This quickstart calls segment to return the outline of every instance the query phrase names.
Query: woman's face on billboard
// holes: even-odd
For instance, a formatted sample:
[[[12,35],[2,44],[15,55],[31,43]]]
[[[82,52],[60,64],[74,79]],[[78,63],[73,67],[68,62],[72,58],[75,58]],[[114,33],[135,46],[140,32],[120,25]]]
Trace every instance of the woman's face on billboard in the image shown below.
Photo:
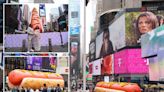
[[[139,28],[140,33],[142,33],[143,34],[148,32],[152,30],[152,24],[150,20],[147,18],[149,17],[143,16],[139,18],[138,26]]]

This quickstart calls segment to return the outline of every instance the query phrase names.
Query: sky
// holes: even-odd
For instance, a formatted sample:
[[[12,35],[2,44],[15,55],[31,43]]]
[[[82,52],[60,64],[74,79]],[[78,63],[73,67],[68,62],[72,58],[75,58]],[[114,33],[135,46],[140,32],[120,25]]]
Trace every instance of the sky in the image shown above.
[[[50,16],[49,16],[51,8],[57,8],[63,4],[68,4],[69,2],[68,1],[70,0],[52,0],[55,2],[53,3],[47,3],[45,4],[46,12],[46,19],[48,23],[50,20]],[[32,3],[34,1],[32,0],[20,0],[21,3],[28,3],[30,10],[31,12],[33,8],[36,7],[39,13],[39,4],[35,3],[36,4]]]
[[[94,23],[96,15],[96,5],[97,1],[93,0],[90,0],[86,8],[86,34],[87,40],[86,38],[86,53],[89,53],[89,44],[91,39],[89,39],[87,38],[92,38],[90,37],[91,35],[91,27],[95,26],[94,25]]]
[[[48,22],[50,22],[50,14],[49,16],[51,8],[57,8],[62,4],[45,4],[46,14],[47,23]],[[31,12],[34,7],[37,8],[37,9],[39,13],[39,4],[34,4],[30,3],[32,4],[28,4],[30,8],[30,10]]]

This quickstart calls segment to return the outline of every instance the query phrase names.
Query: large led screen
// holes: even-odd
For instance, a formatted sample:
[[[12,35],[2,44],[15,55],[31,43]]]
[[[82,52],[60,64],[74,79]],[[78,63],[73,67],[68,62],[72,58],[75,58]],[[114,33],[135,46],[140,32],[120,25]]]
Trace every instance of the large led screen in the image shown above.
[[[90,62],[94,60],[95,60],[96,52],[96,45],[95,40],[93,41],[91,41],[89,45],[89,60]]]
[[[103,58],[101,68],[101,74],[103,75],[107,75],[108,74],[109,75],[114,73],[114,61],[113,54],[109,55]]]
[[[141,45],[142,51],[142,57],[148,57],[157,55],[157,53],[159,46],[158,46],[159,44],[161,48],[164,45],[160,44],[164,42],[160,41],[164,38],[161,38],[163,34],[162,31],[164,30],[163,23],[164,9],[161,7],[156,7],[152,8],[147,8],[144,10],[139,9],[141,8],[133,9],[126,9],[125,17],[126,23],[125,21],[126,29],[126,46],[133,47],[140,47]]]
[[[68,67],[68,57],[58,57],[57,62],[58,60],[57,65],[59,67]]]
[[[153,58],[149,58],[149,80],[152,81],[159,81],[159,74],[160,76],[159,69],[159,62],[157,57],[151,57]]]
[[[94,61],[93,60],[92,65],[93,63],[92,68],[93,66],[92,70],[92,72],[93,70],[92,75],[101,75],[101,63],[102,59],[98,59]]]
[[[103,37],[103,33],[102,33],[96,37],[96,58],[102,57],[100,55],[101,47],[103,43],[102,39]]]
[[[114,51],[118,51],[117,50],[122,48],[125,47],[125,15],[124,14],[120,16],[116,19],[114,21],[109,27],[108,30],[109,28],[109,34],[110,34],[109,38],[111,41],[112,42]]]
[[[141,55],[141,49],[126,49],[121,51],[120,51],[114,54],[114,70],[115,74],[128,74],[126,73],[135,74],[143,74],[148,73],[148,62],[147,60],[142,58]]]
[[[79,74],[80,64],[79,60],[80,62],[79,50],[79,42],[77,41],[73,41],[70,43],[71,47],[70,50],[71,48],[71,55],[70,59],[71,57],[70,61],[71,73],[70,71],[71,75],[75,75]]]
[[[3,50],[6,52],[68,52],[68,5],[63,4],[57,5],[59,4],[52,4],[48,3],[44,4],[35,4],[31,3],[23,4],[7,4],[7,2],[4,6],[4,17],[5,15],[4,21],[4,25],[5,29],[4,34],[5,35],[4,42],[5,49]],[[64,5],[66,9],[63,11],[59,9],[63,9]]]
[[[141,43],[142,39],[141,40],[141,35],[143,35],[158,27],[163,25],[162,21],[159,21],[163,19],[164,12],[161,7],[160,9],[158,6],[157,10],[155,9],[148,8],[147,10],[143,10],[139,8],[123,9],[125,10],[121,11],[117,14],[115,16],[114,20],[110,21],[109,25],[107,30],[104,30],[106,28],[99,29],[105,31],[107,31],[108,29],[110,36],[109,34],[109,38],[113,46],[113,49],[115,52],[120,50],[121,49],[126,47],[127,48],[139,48],[141,47]],[[100,45],[103,43],[99,41],[103,41],[103,40],[99,38],[102,38],[98,36],[102,35],[101,36],[103,35],[101,34],[97,36],[96,40],[96,50],[97,50],[99,51],[96,51],[96,58],[98,57],[99,53],[97,53],[100,51],[101,47]],[[146,23],[151,25],[146,25],[142,25]],[[145,55],[145,56],[149,56],[150,55]],[[144,38],[145,40],[147,39],[145,38]],[[142,51],[144,50],[143,48]],[[149,54],[151,55],[153,54]],[[153,37],[153,34],[152,35]],[[97,45],[98,44],[98,46]]]
[[[42,57],[27,57],[26,69],[29,70],[41,70],[42,68]]]
[[[160,50],[158,53],[158,57],[159,69],[159,81],[164,81],[164,70],[163,72],[164,68],[164,50]]]
[[[107,55],[114,53],[113,47],[114,49],[112,41],[110,39],[110,34],[108,30],[109,29],[105,29],[101,34],[96,37],[96,58],[101,58]]]
[[[142,57],[147,57],[155,55],[157,55],[158,51],[162,50],[164,47],[164,25],[163,25],[159,27],[158,27],[153,30],[149,32],[144,34],[144,35],[141,36],[141,43],[142,53]]]

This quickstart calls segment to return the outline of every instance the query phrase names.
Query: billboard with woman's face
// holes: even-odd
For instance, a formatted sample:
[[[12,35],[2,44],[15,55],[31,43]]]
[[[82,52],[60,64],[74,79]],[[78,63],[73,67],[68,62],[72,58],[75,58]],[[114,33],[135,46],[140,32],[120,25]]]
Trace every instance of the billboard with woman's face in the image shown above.
[[[161,41],[158,36],[162,34],[159,33],[164,29],[163,24],[163,19],[164,12],[162,8],[160,9],[152,10],[147,8],[147,10],[143,11],[142,12],[139,8],[137,9],[127,9],[125,16],[126,14],[126,46],[140,47],[141,45],[142,51],[142,57],[148,57],[153,56],[157,54],[158,46],[159,43],[161,48],[162,45],[160,41]]]
[[[159,7],[156,9],[152,9],[146,8],[148,9],[143,10],[140,8],[130,8],[119,12],[112,21],[109,22],[109,24],[108,28],[100,27],[100,30],[103,30],[101,34],[99,34],[96,38],[96,58],[105,57],[105,56],[113,53],[125,48],[142,48],[142,57],[147,57],[152,56],[157,54],[157,50],[160,48],[161,49],[163,49],[164,45],[161,43],[164,43],[162,39],[164,39],[164,37],[162,37],[163,33],[162,29],[163,30],[164,29],[163,24],[164,23],[163,19],[164,13],[163,8],[159,8]],[[104,35],[107,31],[109,31],[108,34],[110,35]],[[111,47],[109,51],[107,50],[109,49],[105,47]],[[107,36],[108,38],[108,40],[104,40],[106,39]],[[153,45],[153,49],[148,47],[152,47]],[[150,41],[152,39],[154,40],[152,40],[150,44]],[[105,43],[109,43],[109,44],[105,44]],[[109,45],[110,44],[110,46],[106,46]],[[101,21],[103,20],[102,18]]]
[[[97,36],[96,41],[96,58],[101,58],[113,53],[114,53],[114,51],[113,47],[114,49],[112,41],[110,39],[110,32],[107,28],[105,29],[104,30],[101,34]]]
[[[158,59],[159,67],[159,81],[164,81],[164,70],[163,72],[164,64],[164,59],[163,54],[164,56],[164,50],[160,50],[158,53],[158,57],[157,55]]]

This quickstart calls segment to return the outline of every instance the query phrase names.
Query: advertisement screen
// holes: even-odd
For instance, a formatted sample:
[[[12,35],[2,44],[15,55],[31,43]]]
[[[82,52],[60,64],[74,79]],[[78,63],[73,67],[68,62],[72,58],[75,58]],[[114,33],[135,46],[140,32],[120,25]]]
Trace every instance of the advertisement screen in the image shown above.
[[[92,74],[93,72],[93,63],[91,61],[89,64],[89,74]]]
[[[68,57],[58,57],[57,66],[60,67],[68,67]]]
[[[154,29],[159,27],[163,25],[164,24],[159,21],[163,20],[164,12],[162,8],[160,10],[160,7],[152,8],[147,7],[145,10],[140,9],[142,8],[130,9],[126,9],[125,17],[126,23],[126,46],[139,47],[141,46],[142,48],[142,57],[152,56],[153,55],[157,54],[157,52],[153,52],[155,51],[151,48],[150,47],[157,45],[153,42],[150,43],[150,40],[156,40],[156,38],[154,37],[156,34]],[[147,52],[149,53],[146,53]]]
[[[103,33],[102,33],[96,37],[96,58],[102,57],[100,55],[101,47],[103,43],[102,39],[103,37]]]
[[[159,69],[159,62],[157,57],[151,57],[153,58],[149,58],[149,80],[152,81],[159,81],[159,74],[160,76]]]
[[[126,46],[131,47],[140,47],[141,45],[142,51],[142,57],[148,57],[152,56],[157,55],[157,51],[159,47],[158,45],[163,46],[159,40],[164,38],[159,38],[163,35],[162,31],[164,30],[164,27],[162,27],[164,23],[163,24],[164,9],[161,7],[156,7],[150,8],[148,7],[144,9],[146,10],[139,9],[141,8],[131,9],[126,9],[124,15],[125,13],[125,27],[126,31],[125,32],[126,42]]]
[[[94,60],[95,60],[96,52],[96,45],[95,41],[92,41],[89,45],[89,60],[90,62]]]
[[[109,38],[111,41],[112,42],[114,51],[118,51],[117,50],[122,48],[125,47],[125,42],[126,44],[125,39],[125,15],[124,14],[120,16],[116,19],[114,21],[111,25],[110,24],[108,28],[109,30],[109,34],[110,34]]]
[[[148,50],[149,54],[145,54],[145,50],[146,50],[145,45],[146,47],[148,46],[147,43],[151,39],[153,38],[155,42],[156,38],[154,36],[158,37],[156,36],[162,35],[162,33],[156,33],[152,32],[151,36],[147,36],[142,39],[141,40],[141,35],[143,35],[147,33],[147,32],[156,31],[155,28],[159,28],[158,27],[163,25],[162,18],[163,20],[164,13],[163,8],[157,7],[157,10],[156,8],[154,9],[148,8],[144,10],[143,10],[139,8],[133,8],[125,9],[124,11],[120,11],[117,15],[116,13],[114,20],[111,22],[110,22],[108,27],[109,33],[110,34],[109,38],[111,41],[113,46],[113,50],[116,51],[117,51],[125,47],[129,48],[130,47],[134,48],[137,47],[142,47],[142,57],[152,56],[153,55],[157,53],[152,52],[155,50]],[[147,23],[151,24],[143,27],[142,23],[143,24],[145,24],[143,23]],[[97,42],[95,43],[100,45],[102,43],[95,41]],[[99,39],[100,42],[100,38],[98,35],[96,39]],[[99,47],[95,47],[99,50],[101,48]],[[98,53],[96,53],[96,58],[98,57]],[[153,43],[149,46],[154,45],[154,43]],[[142,43],[141,45],[142,41],[144,41],[143,44]],[[105,31],[103,29],[103,28],[101,30]],[[161,27],[161,31],[163,30]],[[149,40],[147,40],[148,38]],[[146,45],[145,43],[146,41]],[[160,43],[162,43],[161,41]],[[145,46],[143,46],[144,44]],[[155,45],[156,47],[156,44]]]
[[[93,61],[93,71],[92,75],[101,75],[101,63],[102,59],[98,59],[98,60]]]
[[[109,76],[104,76],[104,82],[109,82]]]
[[[65,8],[69,6],[68,5],[62,4],[59,5],[54,3],[54,4],[47,3],[45,4],[36,4],[30,3],[24,4],[26,3],[20,4],[6,4],[8,3],[4,4],[4,17],[5,15],[4,21],[5,33],[4,31],[5,38],[4,42],[5,52],[54,52],[68,52],[68,36],[69,38],[68,31],[68,10]],[[61,14],[60,16],[58,8],[62,8],[63,6],[64,11],[61,11],[62,16]],[[35,31],[38,30],[37,32]]]
[[[52,71],[56,69],[56,61],[57,63],[56,57],[42,57],[42,69],[40,70],[47,71]]]
[[[158,52],[158,57],[159,67],[158,65],[159,69],[159,81],[164,81],[164,70],[163,72],[164,64],[164,59],[163,54],[164,56],[164,50],[162,50]]]
[[[126,46],[136,47],[140,47],[140,43],[139,38],[140,38],[140,34],[137,30],[136,24],[138,15],[141,13],[139,12],[126,12],[125,15],[125,23],[126,21],[125,26],[126,31],[125,32]]]
[[[41,17],[45,17],[46,15],[46,13],[45,4],[40,4],[39,7],[39,13]]]
[[[143,74],[148,73],[148,63],[147,59],[143,59],[141,56],[141,49],[127,49],[123,50],[118,52],[119,53],[114,54],[114,70],[115,74],[123,74],[128,73],[139,74]]]
[[[1,39],[0,37],[0,43],[3,43],[3,3],[7,2],[5,1],[7,0],[1,0],[0,3],[0,13],[1,11],[0,16],[0,35]]]
[[[109,55],[103,58],[102,62],[101,73],[103,75],[109,74],[107,75],[113,74],[114,70],[114,63],[113,54],[111,55]]]
[[[157,55],[157,52],[164,48],[164,25],[160,25],[162,26],[156,28],[150,32],[146,33],[145,34],[141,36],[141,43],[142,53],[142,57],[147,57],[155,55]]]
[[[41,70],[42,66],[42,57],[27,57],[26,69],[31,70]]]
[[[80,67],[79,69],[80,64],[79,59],[79,43],[76,41],[72,41],[71,44],[71,64],[70,62],[71,68],[71,75],[79,74],[79,71]]]
[[[101,58],[107,55],[114,53],[113,47],[113,43],[112,42],[110,39],[110,34],[108,30],[109,29],[105,29],[101,34],[96,37],[96,56],[97,60],[99,58]]]

